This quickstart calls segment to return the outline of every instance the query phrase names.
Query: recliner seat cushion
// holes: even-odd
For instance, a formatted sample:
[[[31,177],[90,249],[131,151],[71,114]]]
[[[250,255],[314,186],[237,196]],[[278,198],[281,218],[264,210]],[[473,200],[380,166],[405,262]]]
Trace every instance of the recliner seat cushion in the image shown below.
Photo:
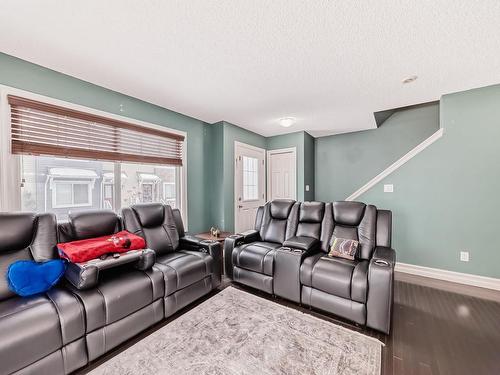
[[[233,265],[247,270],[271,276],[273,275],[274,260],[275,250],[281,247],[281,244],[269,242],[254,242],[252,243],[242,245],[235,248],[232,255]]]
[[[37,296],[28,298],[16,297],[0,302],[0,364],[2,373],[9,373],[22,368],[40,359],[62,347],[61,330],[58,313],[50,300],[43,296]]]
[[[181,250],[158,257],[155,266],[163,272],[165,281],[165,297],[179,290],[189,286],[211,275],[213,271],[213,258],[209,255],[205,253],[196,251]]]
[[[351,299],[358,302],[365,303],[366,301],[368,272],[369,261],[355,261],[339,258],[332,258],[318,253],[317,255],[306,258],[301,267],[300,276],[302,284],[342,298]]]

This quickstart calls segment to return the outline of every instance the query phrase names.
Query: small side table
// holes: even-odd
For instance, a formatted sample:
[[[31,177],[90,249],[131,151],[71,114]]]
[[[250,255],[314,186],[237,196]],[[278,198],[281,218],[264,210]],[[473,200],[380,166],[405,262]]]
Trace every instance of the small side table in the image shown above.
[[[221,232],[219,236],[220,237],[216,237],[212,236],[210,232],[205,232],[197,234],[195,236],[204,240],[210,240],[219,242],[221,245],[221,263],[222,261],[221,267],[221,271],[223,275],[224,273],[224,252],[223,250],[224,246],[224,242],[227,237],[233,234],[234,233],[228,232]]]

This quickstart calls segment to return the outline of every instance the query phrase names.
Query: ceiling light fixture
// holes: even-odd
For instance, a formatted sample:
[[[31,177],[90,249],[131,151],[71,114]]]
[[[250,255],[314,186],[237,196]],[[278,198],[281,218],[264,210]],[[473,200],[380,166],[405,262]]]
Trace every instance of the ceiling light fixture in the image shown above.
[[[296,118],[292,117],[284,117],[286,118],[281,118],[279,121],[280,125],[284,127],[289,127],[296,123]]]
[[[410,76],[402,80],[403,85],[404,84],[408,84],[413,82],[417,80],[418,76],[414,75]]]

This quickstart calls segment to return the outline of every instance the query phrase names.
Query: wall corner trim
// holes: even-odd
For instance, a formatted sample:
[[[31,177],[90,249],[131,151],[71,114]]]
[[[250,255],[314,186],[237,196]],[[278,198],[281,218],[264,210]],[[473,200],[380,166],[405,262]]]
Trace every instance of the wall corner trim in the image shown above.
[[[494,290],[500,291],[500,279],[470,274],[462,273],[440,269],[433,268],[397,262],[395,266],[395,271],[408,274],[441,280]]]
[[[356,199],[364,193],[369,190],[379,182],[392,173],[432,144],[443,136],[444,130],[445,129],[441,128],[434,133],[395,162],[389,166],[379,174],[373,178],[360,188],[348,197],[347,196],[346,201],[352,201]]]

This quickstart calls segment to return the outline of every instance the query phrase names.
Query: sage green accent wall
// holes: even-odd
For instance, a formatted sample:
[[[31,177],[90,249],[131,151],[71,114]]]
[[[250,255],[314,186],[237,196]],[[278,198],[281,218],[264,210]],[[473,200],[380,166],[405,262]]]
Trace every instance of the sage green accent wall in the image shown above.
[[[441,100],[441,126],[444,130],[444,136],[437,141],[358,199],[393,211],[393,244],[400,262],[498,278],[500,277],[500,253],[496,239],[499,229],[500,202],[497,198],[500,190],[500,85],[482,88],[443,96]],[[462,249],[470,251],[470,262],[459,262],[459,253]],[[384,183],[394,183],[394,193],[390,194],[381,192]]]
[[[224,209],[225,205],[224,176],[224,148],[223,144],[224,140],[223,134],[224,128],[224,124],[220,122],[218,123],[206,126],[206,130],[208,134],[209,153],[205,159],[205,170],[209,177],[207,180],[206,188],[208,192],[206,201],[207,207],[208,219],[206,231],[212,226],[220,228],[224,228]]]
[[[208,152],[206,138],[210,135],[205,131],[206,125],[201,121],[169,110],[110,90],[5,54],[0,53],[0,84],[17,88],[96,109],[180,130],[187,132],[187,156],[188,218],[189,229],[192,233],[206,230],[208,223],[208,214],[206,210],[207,192],[205,188],[206,172],[204,161]],[[124,111],[120,112],[121,103]]]
[[[297,170],[297,185],[296,189],[297,193],[297,201],[303,201],[314,200],[314,172],[315,174],[314,165],[315,156],[314,153],[314,137],[303,131],[291,133],[267,138],[267,150],[273,150],[294,147],[296,148]],[[305,185],[309,185],[310,190],[306,192],[305,189]]]
[[[266,149],[266,137],[257,134],[227,122],[223,121],[218,123],[208,126],[211,136],[209,161],[207,172],[210,176],[209,183],[211,192],[208,205],[209,217],[209,226],[213,225],[228,231],[234,231],[234,145],[235,141]]]
[[[316,200],[324,201],[344,200],[362,186],[439,129],[439,104],[430,104],[395,113],[378,128],[373,130],[329,136],[315,139],[316,149],[316,190]]]
[[[315,155],[315,139],[311,135],[304,131],[304,196],[304,201],[315,201],[315,163],[316,162]],[[306,190],[306,185],[309,185],[309,191]]]

